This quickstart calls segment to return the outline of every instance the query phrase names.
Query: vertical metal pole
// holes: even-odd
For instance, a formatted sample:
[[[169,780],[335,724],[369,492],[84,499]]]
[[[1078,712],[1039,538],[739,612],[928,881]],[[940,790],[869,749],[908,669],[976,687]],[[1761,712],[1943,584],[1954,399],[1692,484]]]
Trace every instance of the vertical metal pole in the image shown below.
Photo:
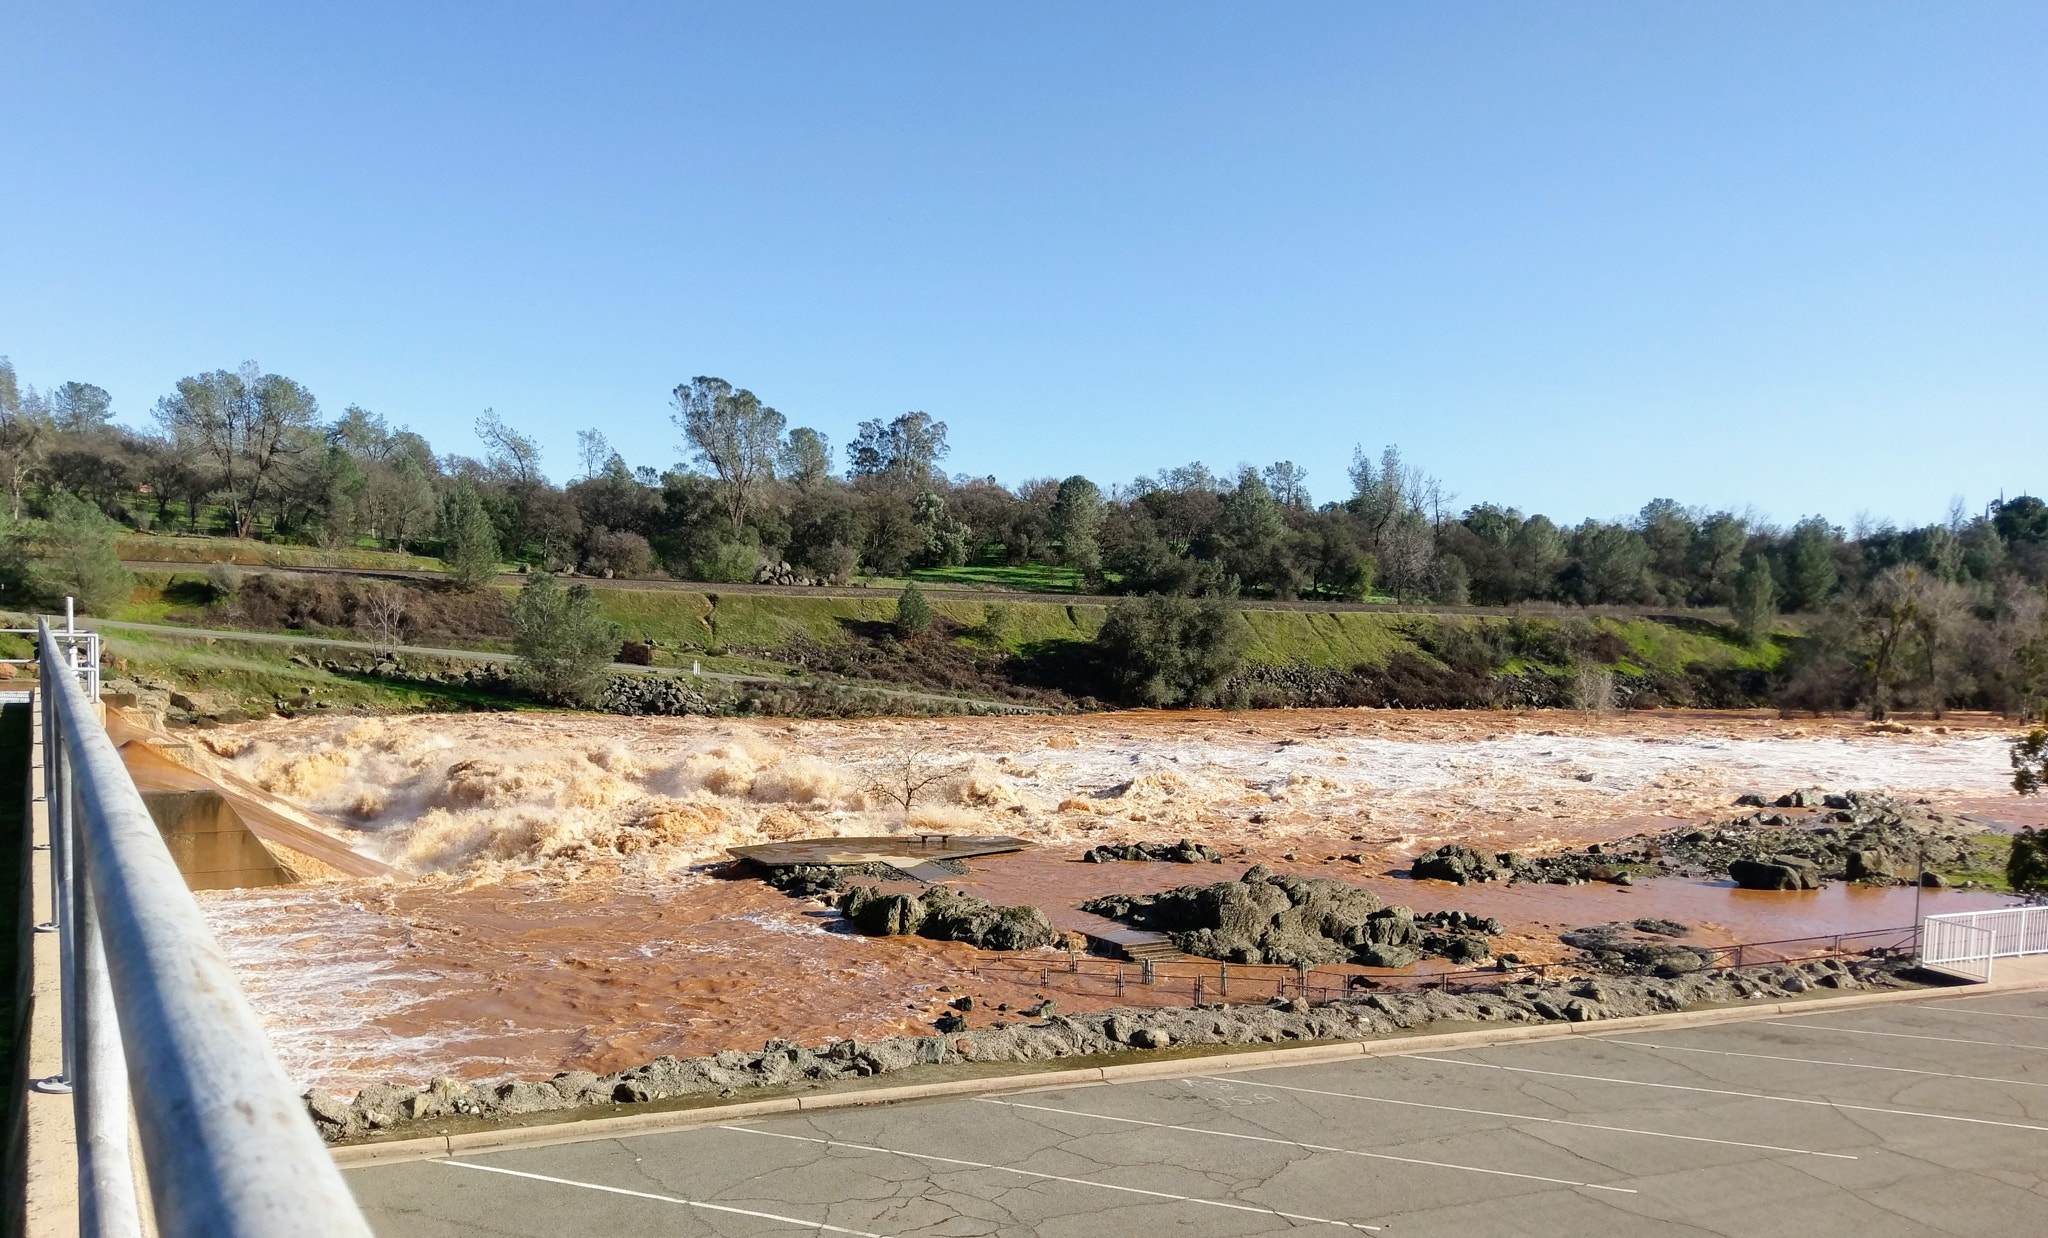
[[[1119,965],[1116,972],[1116,983],[1115,992],[1118,997],[1123,997],[1125,990],[1125,970],[1123,966]]]
[[[1205,1004],[1204,985],[1204,977],[1198,973],[1194,981],[1193,1004],[1198,1007]]]
[[[1227,964],[1219,964],[1219,995],[1227,999],[1229,991],[1228,982],[1228,969]]]
[[[35,1082],[34,1086],[39,1093],[71,1093],[77,1080],[75,1048],[77,1041],[77,983],[73,870],[73,801],[70,773],[61,716],[52,704],[45,717],[44,756],[46,779],[46,812],[50,841],[53,920],[59,943],[62,1074]],[[54,649],[39,652],[39,670],[65,674],[61,662],[52,667]],[[53,701],[49,682],[38,685],[46,701]]]
[[[76,630],[75,625],[74,600],[72,596],[66,595],[65,600],[65,629],[67,637],[74,635]]]
[[[78,1045],[74,1101],[81,1234],[89,1238],[142,1238],[142,1227],[129,1139],[129,1091],[127,1070],[102,941],[89,881],[79,880],[74,908],[77,927]],[[75,872],[82,877],[91,852],[79,846],[74,857]]]

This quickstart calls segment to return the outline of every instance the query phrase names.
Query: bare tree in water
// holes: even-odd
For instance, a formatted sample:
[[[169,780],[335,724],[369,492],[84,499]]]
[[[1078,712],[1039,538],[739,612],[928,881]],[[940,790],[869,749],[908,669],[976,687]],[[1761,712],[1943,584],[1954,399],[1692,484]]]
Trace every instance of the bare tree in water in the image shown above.
[[[918,797],[931,787],[954,774],[959,766],[943,752],[925,743],[910,743],[893,748],[882,757],[871,772],[864,789],[869,793],[897,805],[907,817]]]

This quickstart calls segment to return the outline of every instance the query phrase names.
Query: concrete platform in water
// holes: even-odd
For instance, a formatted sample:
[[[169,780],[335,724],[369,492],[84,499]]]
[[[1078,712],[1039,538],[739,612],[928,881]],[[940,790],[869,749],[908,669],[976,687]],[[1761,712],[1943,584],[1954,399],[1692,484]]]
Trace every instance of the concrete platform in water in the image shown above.
[[[924,833],[918,834],[816,838],[728,848],[729,855],[769,868],[801,866],[846,866],[885,863],[916,879],[930,881],[956,874],[943,868],[919,872],[920,867],[936,860],[958,860],[1030,850],[1036,844],[1011,836],[983,836]]]

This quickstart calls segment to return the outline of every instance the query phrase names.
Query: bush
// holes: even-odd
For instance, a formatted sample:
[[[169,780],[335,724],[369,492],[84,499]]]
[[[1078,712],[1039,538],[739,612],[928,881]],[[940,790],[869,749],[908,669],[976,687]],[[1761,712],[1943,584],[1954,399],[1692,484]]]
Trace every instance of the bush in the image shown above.
[[[2017,892],[2048,892],[2048,830],[2025,828],[2012,839],[2006,874],[2010,886]]]
[[[726,542],[714,546],[709,553],[691,563],[692,575],[699,581],[718,583],[751,583],[755,580],[760,564],[760,553],[755,545],[744,542]]]
[[[1185,597],[1152,595],[1141,599],[1128,599],[1115,604],[1094,642],[1106,674],[1126,701],[1153,706],[1206,706],[1222,703],[1225,686],[1241,667],[1244,631],[1234,607],[1215,598],[1198,602]]]
[[[933,624],[933,613],[922,589],[914,582],[906,583],[897,601],[894,625],[898,637],[908,639],[929,632]]]
[[[513,604],[514,634],[513,645],[529,688],[545,699],[564,704],[585,704],[593,699],[622,640],[619,626],[602,616],[598,600],[588,587],[581,584],[565,589],[551,573],[534,572]]]
[[[2013,782],[2016,791],[2023,796],[2041,792],[2048,783],[2048,728],[2035,729],[2028,735],[2013,741],[2010,756],[2011,763],[2015,771]]]
[[[653,555],[647,539],[635,532],[600,529],[587,536],[582,569],[587,574],[608,577],[645,577],[653,567]]]

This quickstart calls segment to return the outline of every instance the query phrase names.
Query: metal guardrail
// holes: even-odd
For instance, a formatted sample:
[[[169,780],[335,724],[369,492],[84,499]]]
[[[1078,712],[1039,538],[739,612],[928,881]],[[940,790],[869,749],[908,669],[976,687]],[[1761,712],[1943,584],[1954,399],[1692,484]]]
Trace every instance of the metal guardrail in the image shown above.
[[[2048,953],[2048,906],[2021,906],[1984,911],[1928,915],[1922,922],[1922,963],[1974,979],[1990,981],[1994,959]]]
[[[89,668],[75,662],[81,643],[43,621],[38,625],[39,653],[63,651],[66,674],[39,673],[51,870],[63,984],[64,1075],[38,1083],[40,1090],[73,1092],[82,1235],[139,1238],[145,1231],[129,1136],[132,1107],[156,1231],[171,1238],[369,1238],[369,1228],[310,1121],[95,710],[97,650]]]
[[[91,700],[100,700],[101,659],[99,633],[76,627],[73,599],[66,597],[64,628],[55,633],[58,649],[67,665],[77,673]],[[27,658],[0,658],[0,664],[37,667],[40,675],[41,662],[39,646],[39,656]],[[40,628],[0,628],[0,634],[39,637]]]

